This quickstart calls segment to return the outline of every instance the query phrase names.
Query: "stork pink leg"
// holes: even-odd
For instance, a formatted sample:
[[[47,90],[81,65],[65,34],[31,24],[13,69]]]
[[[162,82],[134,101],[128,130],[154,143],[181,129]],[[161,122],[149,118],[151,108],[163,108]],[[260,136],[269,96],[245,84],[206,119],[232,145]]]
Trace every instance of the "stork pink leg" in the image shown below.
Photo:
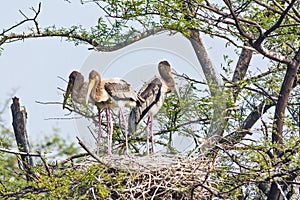
[[[112,138],[113,126],[111,112],[110,108],[107,108],[106,110],[107,124],[108,122],[107,126],[108,146],[108,155],[112,155]]]
[[[101,111],[102,110],[98,109],[98,122],[99,128],[97,138],[97,144],[96,155],[99,155],[100,149],[100,141],[102,133],[102,128],[101,115]]]
[[[109,113],[110,119],[109,117],[110,121],[110,155],[112,155],[112,142],[113,128],[113,122],[111,109],[109,107]]]
[[[107,129],[107,145],[108,151],[106,152],[109,152],[109,137],[110,129],[109,125],[110,127],[109,118],[109,111],[107,107],[105,110],[106,111],[106,115]]]
[[[154,148],[154,141],[153,126],[153,115],[150,115],[150,132],[151,136],[152,150],[153,155],[155,151]]]
[[[149,142],[150,138],[149,123],[151,123],[150,120],[151,120],[149,115],[146,125],[146,134],[147,148],[147,153],[149,156],[150,152],[150,146]]]

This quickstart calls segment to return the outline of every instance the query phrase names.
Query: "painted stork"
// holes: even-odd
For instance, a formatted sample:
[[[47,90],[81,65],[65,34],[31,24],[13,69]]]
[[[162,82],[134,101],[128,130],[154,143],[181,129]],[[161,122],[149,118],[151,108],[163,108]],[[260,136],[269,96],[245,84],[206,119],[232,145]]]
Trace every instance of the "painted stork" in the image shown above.
[[[86,102],[88,102],[89,96],[93,100],[95,105],[96,105],[98,110],[99,118],[100,120],[101,109],[106,108],[106,117],[108,122],[108,155],[112,155],[111,149],[112,143],[112,136],[113,126],[111,112],[111,108],[119,107],[125,126],[126,153],[128,154],[128,142],[127,123],[125,119],[122,107],[129,107],[131,108],[136,106],[138,102],[142,102],[142,101],[137,94],[130,86],[126,81],[119,78],[112,78],[102,79],[99,73],[94,70],[92,70],[89,75],[89,80],[88,89],[86,97]],[[100,139],[100,135],[98,136],[99,140],[97,141],[98,143]]]
[[[69,80],[65,96],[64,97],[63,106],[63,110],[66,106],[67,100],[71,93],[71,97],[74,102],[78,103],[83,104],[86,102],[86,98],[88,83],[86,82],[84,82],[84,77],[81,73],[77,71],[73,71],[69,76]]]
[[[144,101],[136,105],[131,111],[128,121],[128,133],[134,133],[137,127],[144,118],[149,117],[146,124],[147,144],[147,152],[149,156],[149,140],[151,136],[152,152],[154,152],[154,139],[152,127],[153,117],[160,109],[162,106],[166,96],[166,94],[170,93],[174,91],[177,95],[179,97],[175,82],[172,76],[170,64],[166,61],[161,61],[158,65],[158,69],[160,76],[155,76],[143,85],[138,94]]]

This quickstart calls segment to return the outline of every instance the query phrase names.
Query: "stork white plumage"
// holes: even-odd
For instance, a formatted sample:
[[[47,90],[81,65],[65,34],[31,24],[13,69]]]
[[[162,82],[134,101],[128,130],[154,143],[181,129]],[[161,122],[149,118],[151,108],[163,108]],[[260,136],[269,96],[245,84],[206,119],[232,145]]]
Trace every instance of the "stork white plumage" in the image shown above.
[[[153,120],[153,116],[159,111],[162,106],[166,96],[166,94],[175,91],[178,97],[179,97],[176,86],[175,82],[171,73],[171,69],[170,64],[166,61],[161,61],[158,65],[158,69],[160,76],[155,76],[143,85],[138,94],[144,101],[137,104],[131,111],[128,121],[128,133],[134,133],[137,127],[145,117],[148,117],[146,125],[147,141],[147,153],[149,154],[150,150],[149,143],[150,136],[151,138],[152,148],[152,152],[154,152],[154,137],[152,128]]]
[[[126,153],[128,154],[128,142],[127,123],[124,116],[123,109],[125,107],[135,107],[138,101],[141,101],[136,93],[130,86],[126,81],[119,78],[112,78],[102,79],[99,73],[94,70],[92,70],[89,75],[89,80],[88,89],[86,97],[86,102],[90,97],[94,102],[97,107],[99,116],[99,120],[101,120],[101,109],[106,108],[106,116],[108,124],[108,154],[112,155],[111,149],[112,143],[112,138],[113,126],[111,112],[111,108],[119,107],[125,126]],[[99,147],[101,132],[99,132],[97,143],[97,151],[99,151]],[[99,121],[99,127],[102,124]],[[101,131],[101,126],[98,131]]]

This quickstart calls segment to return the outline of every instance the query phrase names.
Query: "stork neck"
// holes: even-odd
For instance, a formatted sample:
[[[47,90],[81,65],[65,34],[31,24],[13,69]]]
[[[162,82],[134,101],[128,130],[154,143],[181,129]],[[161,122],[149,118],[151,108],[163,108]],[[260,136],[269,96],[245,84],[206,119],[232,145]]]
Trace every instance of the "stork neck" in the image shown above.
[[[169,91],[167,92],[171,92],[174,91],[175,87],[175,82],[173,78],[171,77],[173,76],[168,75],[164,75],[166,76],[162,76],[163,81],[164,81],[167,86]]]
[[[83,86],[84,82],[84,78],[79,75],[75,78],[75,79],[73,87],[73,91],[77,91],[76,92],[80,91]]]
[[[108,98],[106,92],[105,94],[106,90],[105,92],[104,87],[101,83],[101,81],[97,81],[95,86],[92,91],[93,97],[94,97],[96,102],[102,101],[106,101],[107,99]]]

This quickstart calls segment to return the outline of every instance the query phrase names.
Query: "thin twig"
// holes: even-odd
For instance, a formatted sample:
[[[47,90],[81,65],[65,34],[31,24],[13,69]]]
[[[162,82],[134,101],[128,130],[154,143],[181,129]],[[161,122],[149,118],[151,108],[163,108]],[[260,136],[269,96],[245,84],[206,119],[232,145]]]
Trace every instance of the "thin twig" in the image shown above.
[[[95,154],[91,151],[89,149],[83,142],[83,141],[78,138],[80,137],[76,137],[78,141],[78,144],[83,147],[84,150],[95,159],[100,163],[106,166],[108,166],[103,162],[102,161],[96,154]]]
[[[63,78],[64,77],[58,76],[56,77],[62,80],[66,83],[68,83],[68,81]]]
[[[25,152],[15,151],[3,148],[0,148],[0,151],[4,152],[18,155],[31,156],[39,157],[41,155],[39,154],[29,153]]]
[[[40,153],[42,152],[36,151],[38,152],[41,159],[45,167],[49,177],[51,177],[52,174],[48,164],[47,163],[46,158]]]
[[[36,103],[46,105],[60,105],[63,103],[61,102],[45,102],[39,101],[35,101]]]
[[[72,161],[74,159],[84,157],[89,155],[89,153],[81,153],[79,154],[74,155],[70,157],[69,157],[60,163],[60,165],[63,165],[70,161]]]

